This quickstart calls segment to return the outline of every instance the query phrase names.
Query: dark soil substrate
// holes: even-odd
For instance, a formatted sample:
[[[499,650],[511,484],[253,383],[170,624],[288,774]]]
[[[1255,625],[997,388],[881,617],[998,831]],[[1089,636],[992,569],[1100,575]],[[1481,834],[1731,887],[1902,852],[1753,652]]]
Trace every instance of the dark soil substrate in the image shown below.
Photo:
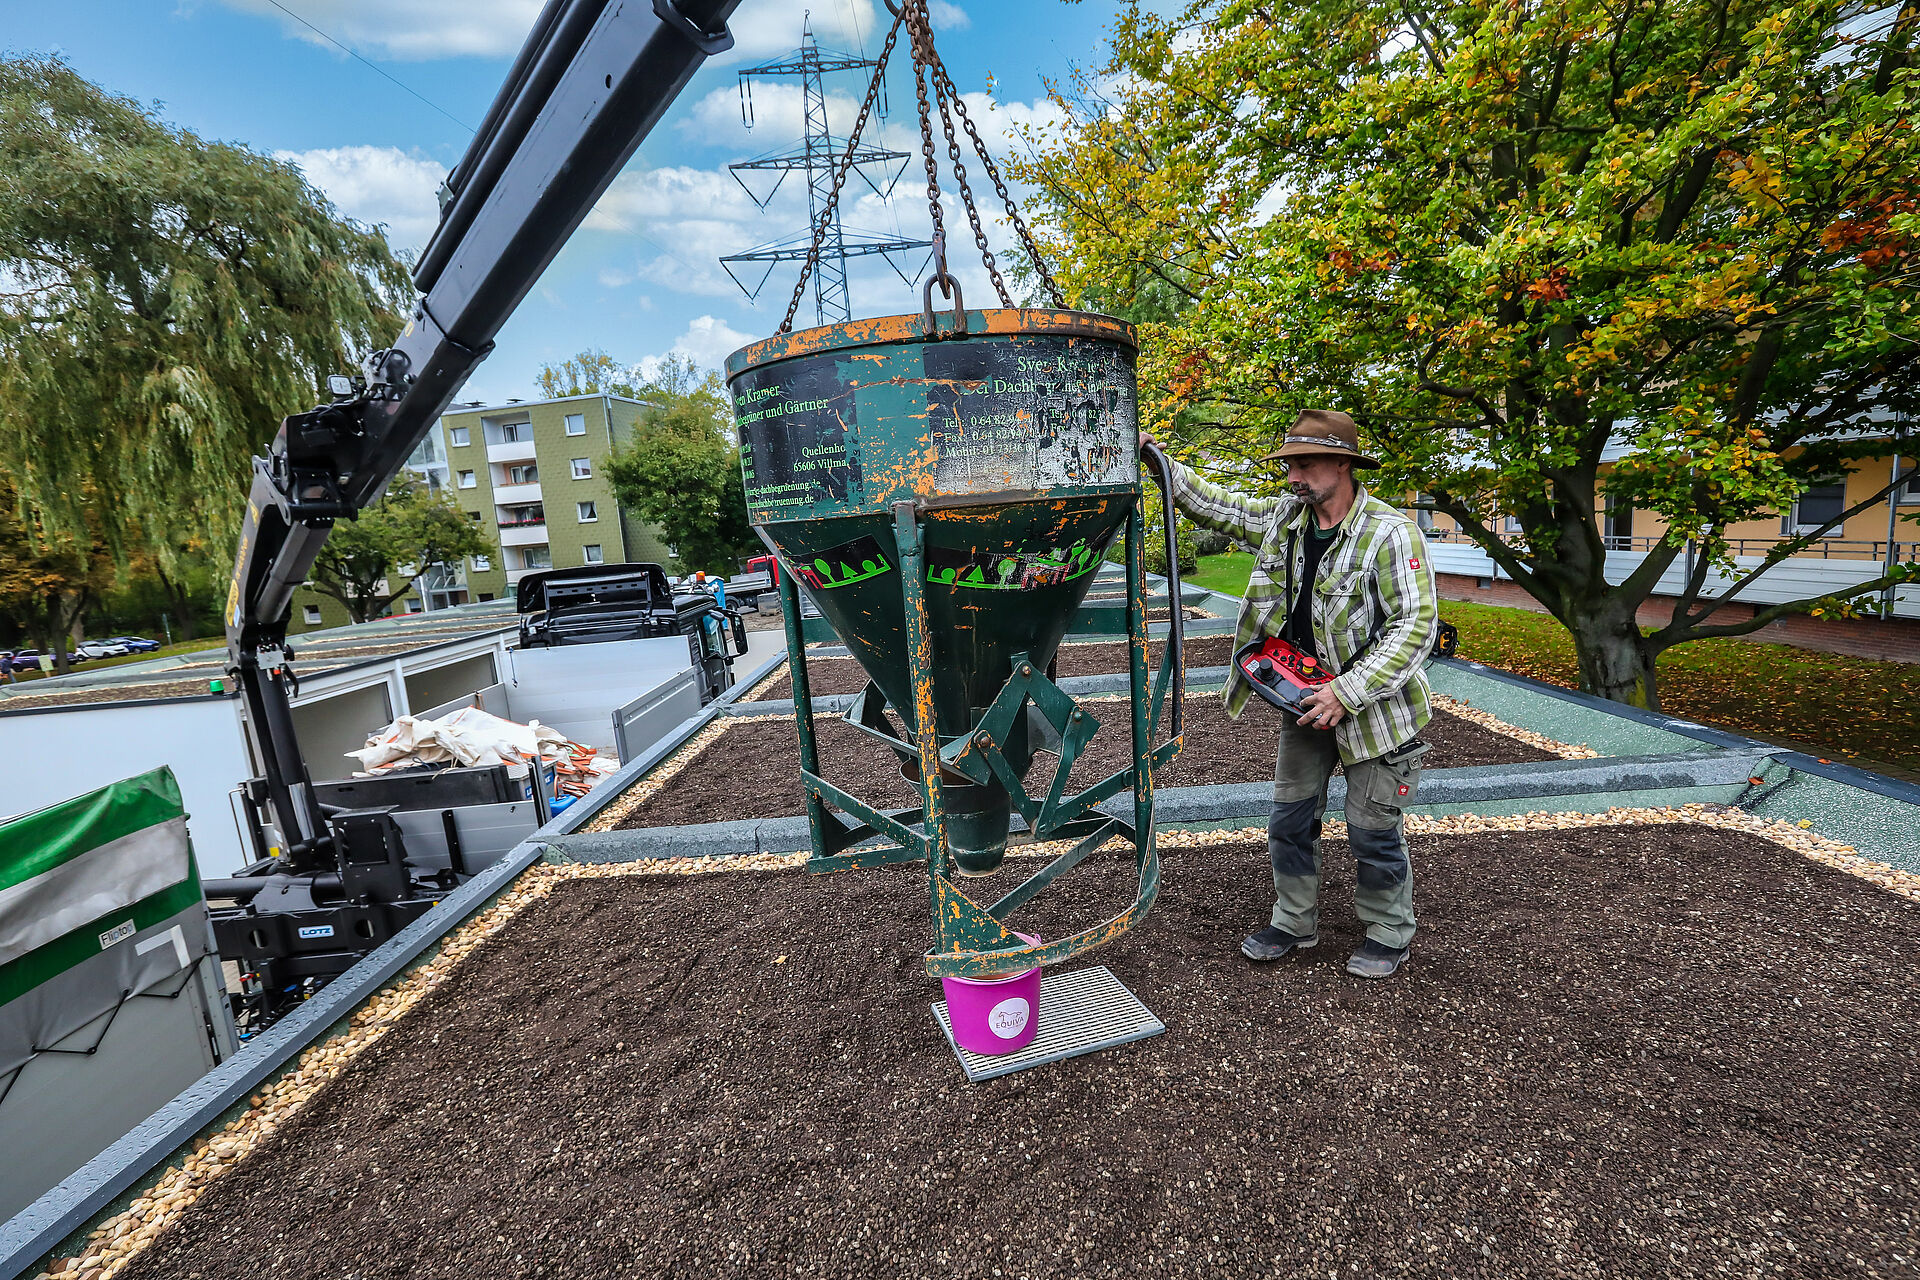
[[[791,717],[777,716],[734,723],[692,763],[618,824],[624,829],[796,815],[804,812],[804,795],[799,786],[798,734]],[[1273,777],[1279,730],[1278,712],[1262,704],[1248,706],[1238,721],[1230,721],[1218,695],[1196,695],[1185,700],[1185,744],[1157,785],[1170,787],[1269,780]],[[896,753],[834,716],[816,715],[823,778],[883,808],[917,805],[918,789],[900,777]],[[1428,769],[1533,762],[1557,758],[1551,754],[1441,711],[1421,733],[1434,748],[1425,758]],[[1089,703],[1101,727],[1071,776],[1074,786],[1088,786],[1124,767],[1131,754],[1131,731],[1125,701]],[[1030,793],[1044,788],[1055,757],[1042,755],[1027,778]]]
[[[1128,661],[1126,645],[1120,642],[1063,644],[1057,652],[1057,677],[1126,673]],[[867,677],[860,665],[851,658],[826,658],[810,657],[808,667],[811,694],[816,697],[834,694],[856,694],[864,688]],[[1231,662],[1233,635],[1186,638],[1182,648],[1187,669],[1224,666]],[[784,671],[754,695],[753,700],[782,700],[792,698],[791,674]],[[1156,673],[1164,648],[1163,641],[1149,641],[1149,675]]]
[[[1340,965],[1357,940],[1345,847],[1331,843],[1322,947],[1302,959],[1254,967],[1235,948],[1267,911],[1266,854],[1260,845],[1169,853],[1164,895],[1142,927],[1098,954],[1169,1026],[1154,1039],[969,1086],[927,1010],[937,991],[916,962],[927,935],[924,879],[914,871],[593,880],[566,884],[480,951],[124,1273],[125,1280],[201,1277],[846,1276],[1384,1276],[1473,1277],[1912,1276],[1920,1247],[1920,1065],[1915,1064],[1920,908],[1745,834],[1687,825],[1465,835],[1416,843],[1421,933],[1400,977],[1377,985],[1345,977]],[[1041,898],[1043,933],[1072,927],[1124,889],[1130,865],[1090,862]]]

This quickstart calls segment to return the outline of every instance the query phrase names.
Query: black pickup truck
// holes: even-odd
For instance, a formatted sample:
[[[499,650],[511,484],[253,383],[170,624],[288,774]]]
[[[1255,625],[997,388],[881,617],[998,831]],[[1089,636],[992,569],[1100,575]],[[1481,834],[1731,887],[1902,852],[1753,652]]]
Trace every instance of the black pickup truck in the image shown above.
[[[741,614],[704,593],[675,594],[662,566],[651,563],[618,563],[539,571],[525,575],[516,585],[520,648],[550,647],[685,635],[699,679],[703,704],[733,685],[732,660],[747,649],[747,635]]]

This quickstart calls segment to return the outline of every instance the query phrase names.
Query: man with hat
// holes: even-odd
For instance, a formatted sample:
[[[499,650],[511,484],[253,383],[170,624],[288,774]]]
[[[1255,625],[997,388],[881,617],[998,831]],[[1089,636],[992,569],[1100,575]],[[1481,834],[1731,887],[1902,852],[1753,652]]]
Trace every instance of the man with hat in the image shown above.
[[[1177,505],[1192,521],[1259,549],[1239,618],[1235,649],[1260,637],[1281,636],[1339,673],[1308,697],[1303,716],[1282,716],[1268,837],[1277,898],[1268,925],[1244,939],[1240,950],[1252,961],[1271,961],[1317,945],[1322,823],[1329,778],[1336,764],[1345,764],[1345,818],[1356,865],[1355,906],[1367,938],[1348,959],[1347,972],[1372,979],[1391,976],[1406,958],[1415,929],[1411,871],[1401,817],[1415,795],[1425,744],[1416,736],[1432,716],[1424,666],[1438,619],[1437,593],[1422,534],[1412,520],[1359,486],[1354,471],[1379,466],[1361,451],[1356,426],[1347,414],[1329,409],[1302,412],[1279,447],[1261,461],[1278,462],[1287,478],[1286,496],[1251,498],[1210,483],[1171,459],[1170,488]],[[1238,718],[1252,691],[1237,665],[1231,669],[1224,697],[1229,716]]]

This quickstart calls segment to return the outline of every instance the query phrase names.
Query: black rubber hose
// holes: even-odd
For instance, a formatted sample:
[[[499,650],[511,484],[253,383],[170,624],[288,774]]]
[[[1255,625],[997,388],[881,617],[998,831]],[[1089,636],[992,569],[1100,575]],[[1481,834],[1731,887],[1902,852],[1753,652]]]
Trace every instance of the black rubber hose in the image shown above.
[[[1147,444],[1141,449],[1161,491],[1163,510],[1163,523],[1167,554],[1167,580],[1170,611],[1169,645],[1165,660],[1174,663],[1170,738],[1180,738],[1183,728],[1184,672],[1184,621],[1177,554],[1177,512],[1173,496],[1168,459],[1158,444]]]

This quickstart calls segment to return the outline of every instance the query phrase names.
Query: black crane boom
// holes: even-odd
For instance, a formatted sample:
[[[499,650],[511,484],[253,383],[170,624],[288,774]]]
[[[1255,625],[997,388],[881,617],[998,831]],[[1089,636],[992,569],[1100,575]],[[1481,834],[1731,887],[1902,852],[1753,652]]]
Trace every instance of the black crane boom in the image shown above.
[[[739,0],[548,0],[474,140],[442,191],[442,219],[415,269],[416,302],[408,324],[390,346],[367,357],[361,375],[331,378],[332,402],[285,419],[265,458],[257,458],[225,618],[231,668],[244,696],[258,751],[264,802],[272,806],[292,869],[316,868],[331,859],[333,838],[312,790],[292,725],[285,637],[292,600],[338,519],[351,519],[378,498],[493,345],[497,333],[707,57],[732,46],[725,24]]]

